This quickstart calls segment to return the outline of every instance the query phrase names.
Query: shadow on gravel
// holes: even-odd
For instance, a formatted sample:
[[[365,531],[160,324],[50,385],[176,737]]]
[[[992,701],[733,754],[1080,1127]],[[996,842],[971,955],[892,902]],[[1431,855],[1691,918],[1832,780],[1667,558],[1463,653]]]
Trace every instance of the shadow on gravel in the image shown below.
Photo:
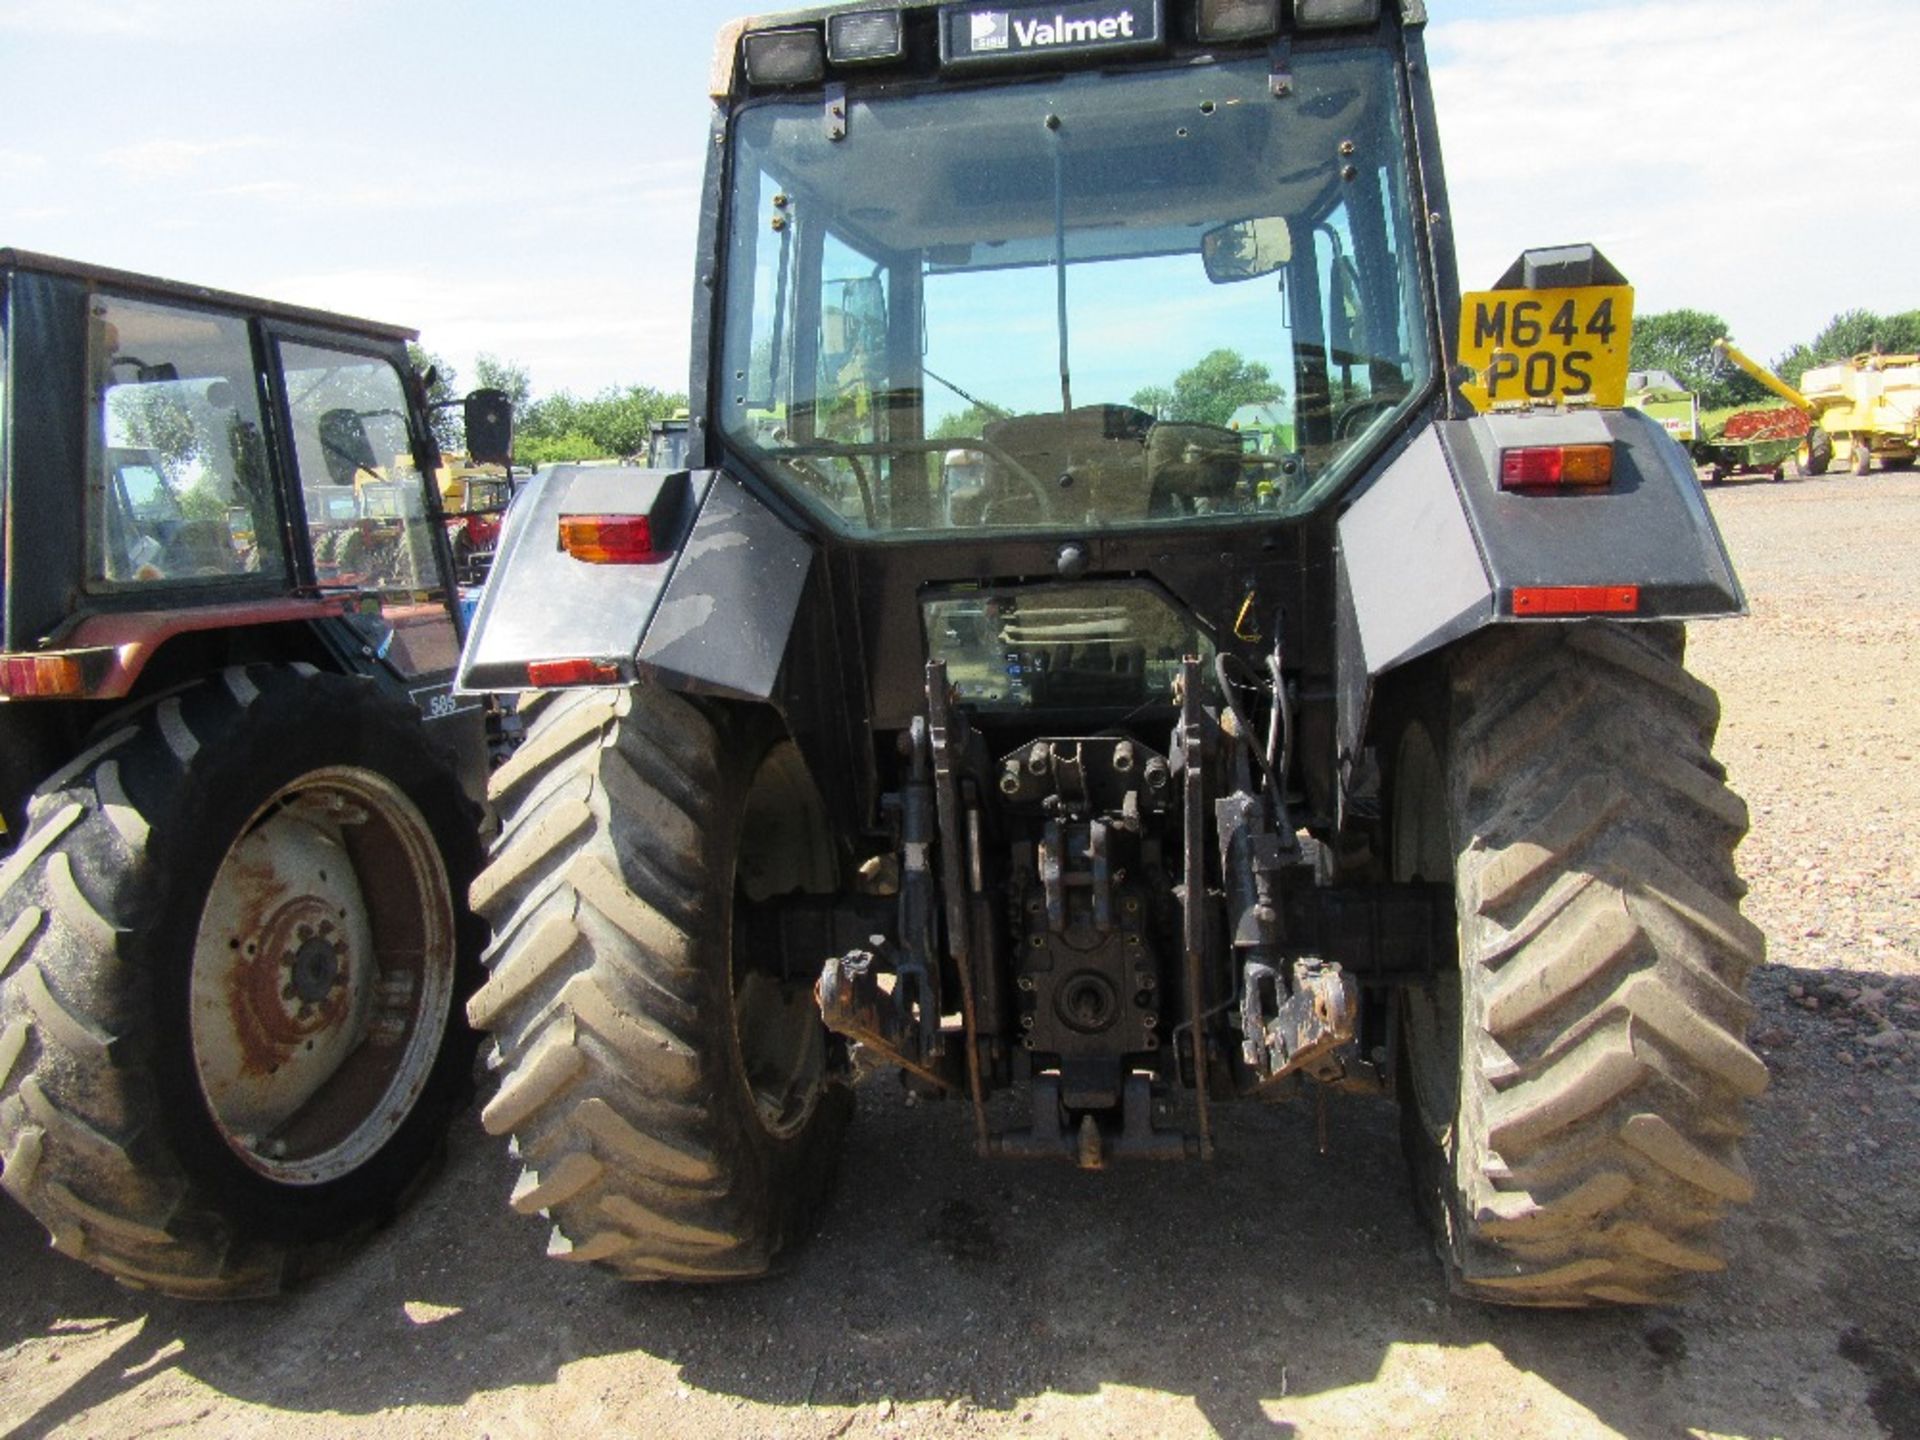
[[[1862,1086],[1920,1084],[1920,1075],[1809,1063],[1824,1044],[1821,1015],[1786,992],[1858,979],[1772,969],[1758,983],[1756,1034],[1773,1038],[1780,1082],[1755,1108],[1754,1158],[1763,1201],[1731,1226],[1734,1271],[1682,1308],[1658,1312],[1504,1312],[1450,1299],[1412,1214],[1390,1105],[1341,1097],[1329,1100],[1330,1156],[1316,1154],[1312,1108],[1226,1108],[1215,1167],[1118,1168],[1103,1175],[975,1162],[958,1106],[911,1109],[886,1085],[867,1086],[832,1213],[786,1274],[737,1289],[640,1289],[545,1260],[540,1226],[505,1213],[510,1162],[467,1121],[448,1172],[414,1210],[341,1273],[274,1302],[205,1307],[141,1298],[48,1251],[24,1214],[0,1215],[0,1244],[12,1271],[0,1299],[0,1342],[10,1374],[30,1360],[60,1375],[60,1393],[26,1415],[0,1397],[0,1423],[38,1438],[172,1366],[242,1401],[300,1412],[363,1416],[400,1405],[454,1405],[506,1387],[549,1384],[576,1362],[622,1357],[593,1375],[644,1416],[655,1405],[666,1429],[682,1389],[786,1408],[942,1401],[1017,1418],[1047,1393],[1086,1397],[1113,1385],[1192,1399],[1215,1430],[1230,1437],[1310,1434],[1288,1413],[1297,1400],[1364,1385],[1382,1431],[1430,1429],[1445,1412],[1445,1377],[1418,1346],[1439,1346],[1495,1376],[1478,1434],[1498,1431],[1502,1405],[1528,1408],[1527,1387],[1543,1382],[1625,1436],[1798,1434],[1832,1397],[1808,1390],[1824,1372],[1850,1367],[1890,1434],[1915,1434],[1913,1296],[1856,1294],[1868,1275],[1889,1292],[1920,1270],[1892,1255],[1893,1271],[1858,1269],[1897,1220],[1916,1243],[1911,1173],[1874,1195],[1834,1168],[1815,1173]],[[1751,1346],[1774,1347],[1784,1367],[1775,1381],[1745,1387],[1724,1373]],[[1920,982],[1903,982],[1891,1003],[1920,1002]]]

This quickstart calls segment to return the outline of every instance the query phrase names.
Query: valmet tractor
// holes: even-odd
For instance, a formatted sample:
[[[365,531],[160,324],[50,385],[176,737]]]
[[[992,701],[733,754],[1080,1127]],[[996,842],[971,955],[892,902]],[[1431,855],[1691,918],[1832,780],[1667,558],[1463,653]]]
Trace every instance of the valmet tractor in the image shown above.
[[[205,1297],[268,1292],[325,1261],[401,1202],[441,1146],[448,1117],[470,1087],[473,1039],[460,1010],[476,976],[483,931],[467,909],[487,763],[481,704],[450,693],[459,642],[447,550],[424,387],[407,362],[408,330],[0,249],[0,332],[6,355],[0,409],[0,818],[0,1183],[47,1227],[55,1246],[134,1286]],[[469,442],[504,459],[510,422],[495,391],[469,400]],[[357,497],[377,488],[388,502],[374,518]]]
[[[1051,0],[1045,4],[866,3],[740,23],[721,36],[699,254],[687,469],[551,471],[520,499],[461,663],[465,690],[531,691],[526,744],[492,781],[502,827],[473,895],[495,933],[472,1019],[491,1034],[498,1087],[483,1115],[524,1166],[511,1204],[552,1221],[552,1253],[640,1279],[715,1280],[764,1272],[822,1199],[847,1122],[853,1048],[966,1107],[979,1153],[1101,1166],[1212,1155],[1217,1107],[1328,1086],[1398,1095],[1417,1188],[1455,1285],[1486,1300],[1539,1305],[1651,1302],[1721,1262],[1715,1224],[1752,1189],[1739,1154],[1743,1104],[1767,1078],[1745,1042],[1747,973],[1763,952],[1731,860],[1747,816],[1710,752],[1717,701],[1682,665],[1683,619],[1741,613],[1745,602],[1683,451],[1623,398],[1631,294],[1590,246],[1528,253],[1495,290],[1462,303],[1416,0]],[[1286,443],[1253,448],[1229,421],[1258,403]],[[986,458],[954,489],[954,452]]]

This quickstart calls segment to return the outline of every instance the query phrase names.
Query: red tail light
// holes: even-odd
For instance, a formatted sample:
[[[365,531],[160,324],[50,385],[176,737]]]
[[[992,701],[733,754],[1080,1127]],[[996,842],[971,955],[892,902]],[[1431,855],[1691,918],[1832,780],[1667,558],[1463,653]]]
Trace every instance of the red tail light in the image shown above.
[[[1513,592],[1513,614],[1517,616],[1561,616],[1587,614],[1636,614],[1640,608],[1640,590],[1638,586],[1609,586],[1517,587]]]
[[[617,664],[583,658],[530,662],[526,668],[530,687],[543,689],[582,686],[619,684],[622,677]]]
[[[1603,488],[1610,485],[1613,466],[1613,447],[1608,444],[1530,447],[1501,451],[1500,488],[1509,491],[1579,488]]]
[[[666,560],[668,554],[654,549],[650,520],[647,516],[619,515],[562,515],[559,520],[559,546],[575,559],[594,564],[649,564]]]

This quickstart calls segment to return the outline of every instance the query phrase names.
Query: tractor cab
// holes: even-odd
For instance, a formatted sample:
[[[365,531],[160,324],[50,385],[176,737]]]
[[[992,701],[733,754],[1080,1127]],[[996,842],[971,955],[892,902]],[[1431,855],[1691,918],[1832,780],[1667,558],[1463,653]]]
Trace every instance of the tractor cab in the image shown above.
[[[719,385],[713,404],[717,445],[785,492],[821,530],[861,543],[924,540],[987,544],[1011,533],[1069,535],[1212,528],[1239,516],[1298,517],[1326,503],[1433,383],[1439,347],[1416,236],[1415,163],[1396,25],[1378,27],[1378,7],[1327,7],[1346,22],[1275,45],[1273,35],[1238,35],[1207,6],[1088,5],[1090,41],[1068,20],[1058,41],[1018,39],[1057,28],[1018,12],[995,50],[1001,13],[976,7],[891,12],[899,53],[886,57],[849,52],[848,27],[750,33],[732,95]],[[1250,405],[1287,446],[1255,448],[1231,422]],[[957,484],[942,461],[958,448],[985,457],[982,482]],[[1167,49],[1211,63],[1165,64]],[[827,105],[798,76],[827,85]]]
[[[4,470],[0,483],[9,536],[0,571],[3,724],[15,754],[55,754],[92,724],[90,706],[120,700],[244,652],[380,674],[428,707],[437,688],[442,710],[459,639],[438,497],[425,479],[436,463],[420,385],[404,349],[412,331],[22,252],[2,251],[7,357]]]

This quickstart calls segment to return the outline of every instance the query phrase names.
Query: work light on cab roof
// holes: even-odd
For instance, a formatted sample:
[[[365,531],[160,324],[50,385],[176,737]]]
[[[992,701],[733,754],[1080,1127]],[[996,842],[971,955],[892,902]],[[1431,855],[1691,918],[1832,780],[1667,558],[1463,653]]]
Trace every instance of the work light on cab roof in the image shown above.
[[[1201,39],[1207,41],[1250,39],[1272,35],[1279,29],[1279,0],[1202,0],[1198,17],[1198,28]]]
[[[1330,29],[1376,24],[1381,11],[1381,0],[1295,0],[1294,16],[1296,25],[1303,29]]]
[[[745,37],[744,54],[748,81],[757,86],[797,86],[816,83],[825,77],[825,59],[820,32],[815,27],[791,27],[754,33]]]
[[[1161,0],[1061,0],[1054,5],[986,0],[982,3],[908,5],[827,13],[822,27],[817,10],[808,12],[805,24],[783,16],[764,26],[748,21],[742,48],[746,81],[754,88],[789,89],[823,83],[830,71],[905,62],[920,47],[912,39],[923,13],[929,26],[938,24],[940,62],[945,67],[1016,64],[1044,56],[1156,50],[1173,38],[1193,38],[1206,45],[1257,42],[1279,36],[1288,22],[1298,31],[1346,30],[1379,24],[1383,0],[1297,0],[1284,10],[1281,0],[1196,0],[1190,7]],[[1404,1],[1416,21],[1424,10],[1419,0]]]
[[[883,10],[831,16],[828,23],[827,45],[830,58],[837,64],[857,64],[900,59],[904,52],[904,32],[901,13],[896,10]]]

